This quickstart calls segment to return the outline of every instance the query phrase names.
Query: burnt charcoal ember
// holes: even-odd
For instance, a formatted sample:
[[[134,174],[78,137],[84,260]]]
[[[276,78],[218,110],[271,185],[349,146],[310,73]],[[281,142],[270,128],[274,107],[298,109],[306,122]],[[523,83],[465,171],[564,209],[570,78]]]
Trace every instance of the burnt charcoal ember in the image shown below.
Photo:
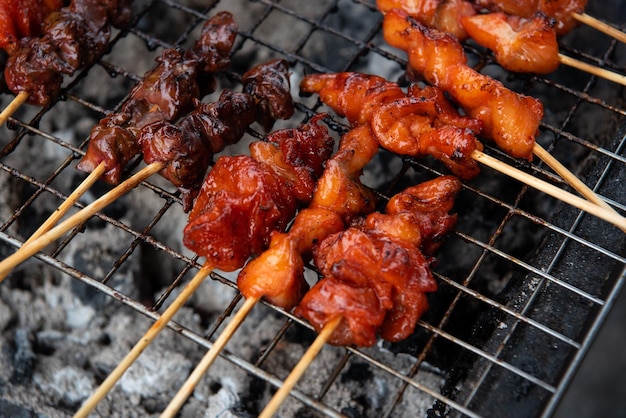
[[[13,355],[14,369],[11,381],[16,384],[28,384],[32,379],[36,362],[36,355],[33,348],[33,335],[29,329],[21,328],[16,330],[14,338],[15,350]]]

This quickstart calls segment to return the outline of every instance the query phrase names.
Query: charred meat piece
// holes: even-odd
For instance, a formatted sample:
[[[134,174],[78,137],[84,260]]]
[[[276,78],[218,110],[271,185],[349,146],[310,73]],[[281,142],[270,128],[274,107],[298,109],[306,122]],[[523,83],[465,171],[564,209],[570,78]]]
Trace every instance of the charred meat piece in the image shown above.
[[[198,103],[197,108],[178,123],[174,124],[164,121],[153,122],[142,129],[137,139],[146,163],[163,162],[166,167],[159,173],[181,191],[184,212],[188,212],[191,208],[194,199],[197,195],[214,153],[221,150],[227,145],[237,142],[243,135],[247,127],[254,122],[256,115],[254,99],[251,95],[224,90],[217,102],[209,104]]]
[[[267,132],[271,129],[276,119],[288,119],[294,114],[294,108],[290,90],[289,73],[289,67],[287,61],[280,59],[273,59],[265,63],[257,66],[245,73],[242,78],[243,90],[246,93],[258,98],[259,116],[258,122]]]
[[[190,54],[179,49],[165,49],[157,60],[157,65],[145,74],[141,82],[134,87],[129,98],[119,111],[102,119],[92,130],[86,154],[77,165],[77,169],[91,173],[102,161],[107,165],[103,180],[114,185],[120,182],[124,166],[141,150],[135,138],[144,126],[159,121],[172,121],[182,116],[194,108],[194,100],[209,92],[207,87],[214,87],[214,82],[206,83],[207,78],[212,80],[212,73],[202,73],[207,62],[228,66],[230,50],[226,45],[232,46],[237,32],[237,23],[229,12],[221,12],[207,21],[203,27],[202,36],[194,45],[196,51],[205,52],[210,55],[201,56],[196,53]],[[216,42],[219,46],[204,45],[205,42]],[[111,150],[122,150],[125,152],[111,152]],[[210,68],[221,68],[212,64]],[[221,54],[218,58],[213,54]]]
[[[123,19],[111,19],[111,16],[130,16],[130,1],[122,0],[114,0],[107,2],[92,0],[73,0],[71,4],[49,14],[41,26],[41,37],[31,37],[21,38],[11,53],[5,69],[5,76],[8,88],[16,94],[26,91],[29,95],[28,103],[44,106],[50,105],[59,95],[63,79],[60,73],[71,75],[77,70],[93,63],[107,50],[111,24],[115,22],[123,23]],[[51,66],[50,62],[63,63]]]
[[[272,233],[269,248],[246,265],[239,274],[237,282],[239,289],[246,298],[262,298],[289,310],[298,303],[308,288],[304,275],[303,264],[309,260],[314,247],[329,235],[343,230],[354,217],[373,211],[376,198],[359,180],[363,168],[377,152],[377,144],[366,127],[357,127],[342,137],[338,152],[327,161],[323,172],[315,187],[315,191],[309,207],[299,211],[289,231],[285,233],[279,232]]]
[[[252,89],[252,94],[233,92],[225,89],[217,102],[207,104],[195,100],[196,109],[174,125],[165,118],[145,126],[138,134],[138,141],[141,147],[146,163],[161,162],[167,166],[160,173],[181,191],[184,212],[189,211],[201,185],[206,171],[213,155],[228,145],[238,142],[243,136],[247,128],[256,120],[262,120],[272,126],[277,117],[290,117],[294,111],[288,81],[286,87],[279,89]],[[276,68],[262,64],[252,70],[263,68],[268,70],[263,73],[257,71],[256,80],[261,84],[267,85],[283,71],[283,78],[288,74],[286,65]],[[283,141],[277,138],[282,134],[288,134],[292,131],[281,131],[272,137],[283,147],[291,147],[282,150],[287,164],[291,164],[290,158],[303,158],[299,151],[291,148],[299,146],[290,141]],[[302,185],[311,180],[308,168],[298,167],[296,171],[300,178],[293,184]],[[270,104],[275,100],[280,101],[280,106],[291,111],[287,112],[275,112]],[[258,103],[269,103],[262,106]],[[303,195],[308,196],[308,190]]]

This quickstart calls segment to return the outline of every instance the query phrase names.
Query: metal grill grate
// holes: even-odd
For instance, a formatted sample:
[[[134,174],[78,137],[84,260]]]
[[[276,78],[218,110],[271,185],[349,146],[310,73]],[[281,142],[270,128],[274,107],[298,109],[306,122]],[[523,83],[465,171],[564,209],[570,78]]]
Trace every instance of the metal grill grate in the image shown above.
[[[625,277],[624,236],[618,229],[483,167],[478,178],[466,183],[456,206],[460,222],[437,255],[439,262],[434,269],[441,289],[430,297],[431,308],[408,340],[367,349],[326,347],[281,410],[287,416],[505,416],[551,415],[611,307]],[[215,1],[205,9],[181,2],[158,0],[142,3],[132,29],[113,38],[109,55],[68,82],[64,98],[47,110],[23,106],[0,136],[0,256],[11,254],[51,211],[67,197],[84,176],[73,168],[86,149],[84,141],[96,120],[120,105],[131,87],[152,64],[161,47],[190,44],[204,19],[220,10],[233,11],[241,28],[229,71],[219,75],[220,88],[238,86],[238,76],[253,65],[276,55],[290,60],[298,112],[285,126],[294,126],[325,108],[314,98],[296,97],[300,76],[309,72],[363,71],[402,81],[406,62],[403,54],[387,46],[381,36],[381,19],[373,0],[277,1]],[[17,301],[35,301],[21,291],[51,294],[45,301],[54,306],[54,287],[69,286],[81,306],[93,306],[97,312],[81,327],[88,336],[91,327],[104,329],[120,360],[128,343],[117,310],[153,320],[200,264],[180,243],[185,219],[178,197],[162,179],[153,177],[36,258],[17,269],[0,290],[3,302],[18,312],[30,309]],[[472,64],[516,90],[540,98],[547,109],[538,141],[619,211],[626,211],[626,169],[623,88],[565,67],[546,77],[504,74],[479,47],[467,46]],[[314,337],[308,327],[290,314],[263,303],[239,332],[203,383],[212,387],[190,401],[207,409],[231,374],[249,379],[230,413],[241,416],[256,415]],[[174,380],[172,391],[147,396],[119,389],[99,413],[106,415],[129,403],[140,416],[162,409],[219,331],[241,299],[230,275],[212,274],[185,314],[177,316],[162,339],[171,341],[164,356],[174,354],[178,344],[191,361]],[[416,161],[381,151],[366,171],[363,181],[387,197],[409,185],[444,172],[431,160]],[[626,73],[625,46],[582,26],[562,39],[562,51],[606,68]],[[618,1],[591,3],[587,13],[614,22],[625,21]],[[519,167],[564,188],[568,187],[538,162]],[[82,368],[94,370],[96,382],[109,371],[103,359],[82,359]],[[75,410],[81,399],[66,400],[48,405],[52,413]],[[12,387],[44,392],[45,384],[33,378]],[[520,164],[489,146],[487,152],[514,165]],[[338,136],[347,125],[337,117],[330,126]],[[107,189],[99,183],[83,200],[87,202]],[[149,323],[139,321],[129,335],[141,335]],[[46,319],[35,334],[41,346],[45,340]],[[67,344],[79,358],[83,343]],[[97,245],[102,236],[109,236],[116,245]],[[25,324],[18,322],[2,324],[11,331]],[[251,129],[247,142],[263,135]],[[225,152],[245,152],[245,139],[240,147]]]

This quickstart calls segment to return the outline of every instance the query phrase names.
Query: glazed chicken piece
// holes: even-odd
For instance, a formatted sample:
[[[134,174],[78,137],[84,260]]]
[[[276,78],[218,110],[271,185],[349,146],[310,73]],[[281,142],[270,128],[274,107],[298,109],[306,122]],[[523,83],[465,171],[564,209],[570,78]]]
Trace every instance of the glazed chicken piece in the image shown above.
[[[10,53],[14,52],[18,39],[25,37],[35,37],[41,35],[41,26],[47,15],[63,6],[63,0],[23,0],[19,1],[13,0],[0,0],[0,47]]]
[[[553,28],[558,36],[564,35],[573,29],[577,24],[577,20],[573,17],[573,13],[582,14],[587,4],[587,0],[473,0],[477,7],[493,12],[503,12],[507,14],[524,18],[531,18],[538,12],[543,12],[545,15],[554,20],[554,26]]]
[[[467,34],[461,24],[461,18],[464,16],[472,16],[476,14],[475,8],[471,2],[466,0],[377,0],[376,4],[379,11],[384,14],[393,9],[403,10],[408,15],[427,26],[437,28],[456,37],[461,41],[467,39]]]
[[[36,105],[48,106],[59,96],[63,80],[62,74],[73,75],[76,70],[91,64],[106,51],[112,25],[122,26],[128,24],[132,13],[130,0],[112,0],[108,1],[88,0],[73,0],[71,4],[49,14],[41,25],[42,36],[25,37],[20,39],[11,50],[5,69],[5,78],[8,88],[15,94],[22,92],[28,93],[28,103]]]
[[[314,249],[314,260],[323,277],[303,298],[293,313],[307,319],[318,332],[330,321],[338,317],[344,317],[339,326],[332,335],[329,342],[336,345],[372,346],[376,341],[377,335],[388,341],[399,341],[409,336],[413,331],[418,320],[427,309],[428,305],[425,293],[435,291],[437,286],[429,267],[433,260],[427,251],[436,249],[440,238],[453,227],[457,217],[448,213],[460,188],[460,181],[452,176],[445,176],[409,188],[394,197],[387,205],[385,214],[373,213],[344,231],[330,235]],[[440,225],[438,234],[433,235],[428,225],[433,222]],[[424,215],[429,219],[426,223]]]
[[[500,12],[472,16],[462,18],[461,22],[471,38],[481,45],[492,50],[498,63],[507,70],[517,72],[529,72],[543,74],[550,73],[557,69],[560,64],[559,51],[556,34],[552,27],[552,20],[540,12],[531,18],[526,19],[515,16],[509,16]]]
[[[465,179],[473,178],[479,171],[478,165],[471,155],[474,150],[482,150],[482,146],[474,136],[481,131],[482,123],[475,119],[461,116],[445,98],[441,90],[431,87],[422,89],[415,85],[409,88],[408,94],[403,92],[398,84],[374,75],[345,73],[307,75],[302,81],[300,87],[303,93],[318,93],[322,101],[355,126],[366,124],[370,126],[375,138],[382,147],[398,154],[419,157],[431,155],[440,160],[455,174]]]
[[[543,107],[540,100],[510,91],[500,82],[490,77],[477,72],[466,64],[466,57],[462,48],[458,41],[448,34],[427,27],[413,20],[401,11],[391,10],[385,16],[383,23],[383,31],[386,41],[391,45],[407,52],[410,67],[432,84],[447,92],[463,109],[468,116],[480,120],[483,124],[483,134],[511,156],[531,160],[539,124],[543,116]]]
[[[251,145],[251,156],[224,156],[219,158],[207,176],[190,213],[188,223],[184,230],[184,243],[189,249],[206,258],[206,263],[224,271],[232,271],[242,267],[250,256],[260,254],[269,244],[271,230],[283,231],[294,216],[297,208],[307,205],[312,197],[316,174],[321,173],[323,164],[331,155],[334,142],[327,129],[318,124],[322,114],[297,129],[279,130],[268,135],[263,143],[257,141]],[[306,181],[298,182],[306,172],[310,178]]]
[[[359,180],[363,168],[376,154],[378,146],[367,127],[357,127],[345,134],[341,139],[339,150],[325,164],[325,168],[316,185],[314,194],[309,207],[299,211],[291,228],[286,233],[274,232],[268,249],[248,263],[239,274],[237,284],[245,298],[261,298],[289,310],[298,303],[308,288],[304,275],[304,263],[308,261],[315,245],[331,234],[343,230],[355,216],[372,212],[377,198]]]
[[[107,167],[102,179],[107,182],[116,185],[121,179],[123,170],[127,163],[141,151],[136,136],[143,127],[158,121],[173,121],[194,108],[194,100],[213,91],[216,86],[212,73],[204,73],[204,69],[218,70],[229,65],[230,50],[237,34],[237,24],[231,13],[221,12],[209,19],[203,27],[201,35],[190,51],[186,52],[180,49],[165,49],[157,60],[157,65],[146,73],[140,82],[131,91],[129,99],[123,104],[120,110],[105,117],[92,129],[86,154],[77,165],[77,169],[86,172],[91,172],[103,161]],[[201,52],[208,55],[199,56]]]

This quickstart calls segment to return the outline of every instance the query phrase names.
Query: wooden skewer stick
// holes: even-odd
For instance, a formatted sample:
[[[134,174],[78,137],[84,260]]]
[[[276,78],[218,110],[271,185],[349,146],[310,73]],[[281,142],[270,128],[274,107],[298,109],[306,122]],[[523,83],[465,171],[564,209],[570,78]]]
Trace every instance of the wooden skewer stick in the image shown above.
[[[184,403],[193,392],[195,388],[214,361],[251,310],[259,300],[258,298],[248,298],[225,328],[213,344],[211,348],[201,360],[163,412],[160,416],[161,418],[174,417]]]
[[[26,91],[22,91],[16,96],[14,98],[0,114],[0,125],[4,124],[24,102],[28,99],[29,95]]]
[[[620,216],[608,203],[601,198],[592,190],[570,171],[565,167],[545,149],[538,144],[535,144],[534,153],[536,155],[557,173],[564,180],[588,200]],[[626,232],[626,229],[620,228],[622,231]]]
[[[559,58],[561,63],[586,72],[593,75],[597,76],[622,85],[626,85],[626,76],[621,74],[616,73],[587,63],[570,57],[559,53]]]
[[[147,166],[101,197],[73,215],[69,217],[64,221],[28,244],[24,244],[19,251],[4,259],[0,264],[0,275],[8,274],[13,268],[51,243],[76,226],[85,222],[96,213],[117,199],[131,190],[148,177],[164,168],[164,164],[160,162],[156,162]]]
[[[276,413],[295,385],[307,369],[341,322],[344,317],[338,316],[326,324],[312,344],[285,380],[282,385],[269,402],[259,416],[259,418],[270,418]]]
[[[571,14],[576,20],[610,36],[623,43],[626,43],[626,33],[623,32],[615,27],[610,25],[595,18],[585,13],[580,14],[576,13]]]
[[[212,266],[205,264],[185,287],[179,295],[172,303],[154,323],[118,365],[84,403],[79,410],[75,413],[74,418],[78,418],[87,417],[89,414],[106,395],[132,364],[151,343],[161,331],[165,328],[167,324],[197,289],[204,280],[213,270]]]
[[[604,208],[570,193],[502,162],[479,151],[472,152],[472,158],[502,173],[520,181],[534,188],[577,208],[606,221],[618,227],[622,230],[626,230],[626,219],[613,211]]]
[[[106,168],[105,164],[101,162],[96,168],[67,198],[50,216],[31,236],[24,244],[24,247],[33,241],[38,238],[54,226],[93,184],[104,172]],[[0,283],[4,280],[10,271],[5,273],[0,274]],[[21,251],[20,247],[17,252]]]

